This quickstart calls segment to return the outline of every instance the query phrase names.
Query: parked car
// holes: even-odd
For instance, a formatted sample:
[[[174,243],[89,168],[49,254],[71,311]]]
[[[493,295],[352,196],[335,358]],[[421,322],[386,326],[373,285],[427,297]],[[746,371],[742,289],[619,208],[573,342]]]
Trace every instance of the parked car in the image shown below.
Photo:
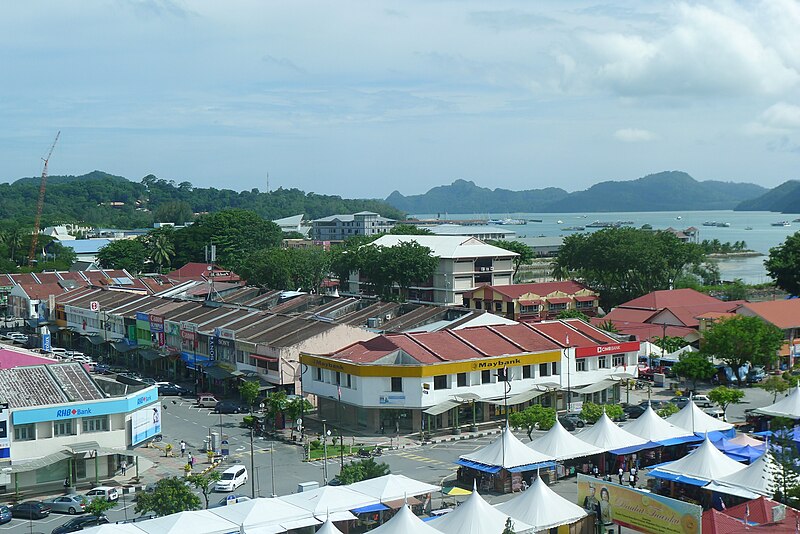
[[[747,376],[747,382],[751,383],[755,383],[760,382],[766,378],[766,372],[764,366],[754,366],[749,372]]]
[[[242,413],[247,411],[247,410],[235,402],[226,400],[217,402],[214,408],[213,412],[220,414],[237,414]]]
[[[210,408],[215,408],[219,401],[214,395],[207,393],[202,393],[198,395],[197,403],[199,407]]]
[[[158,392],[160,396],[189,396],[192,392],[186,388],[183,387],[176,384],[168,384],[166,385],[158,385]]]
[[[623,412],[627,415],[629,419],[635,419],[641,416],[645,411],[647,407],[640,405],[628,405],[623,408]]]
[[[226,506],[230,503],[228,502],[235,503],[249,501],[251,497],[241,494],[232,493],[220,499],[217,503],[211,505],[210,508],[214,508]]]
[[[683,409],[688,403],[689,401],[689,397],[683,396],[677,396],[670,399],[671,403],[676,405],[679,409]]]
[[[94,367],[94,372],[97,374],[110,374],[110,366],[106,364],[96,364]]]
[[[559,419],[562,423],[562,427],[564,425],[564,421],[567,420],[571,422],[576,428],[581,428],[585,427],[586,422],[582,419],[580,415],[576,414],[567,414],[559,417]]]
[[[248,476],[246,468],[242,465],[234,465],[223,472],[219,481],[216,482],[214,490],[220,492],[231,492],[243,485],[247,482]]]
[[[26,501],[13,506],[11,510],[12,517],[23,519],[41,519],[49,516],[50,512],[50,507],[46,504],[40,501]]]
[[[70,520],[53,530],[51,534],[65,534],[80,531],[87,528],[111,523],[110,522],[107,517],[103,516],[87,515],[88,516],[77,517]]]
[[[12,516],[11,511],[9,507],[4,505],[0,505],[0,524],[4,524],[9,522],[12,520]]]
[[[571,419],[565,416],[559,416],[558,420],[565,429],[569,431],[574,431],[577,427],[574,421]]]
[[[43,502],[50,506],[52,512],[67,513],[73,515],[85,512],[85,507],[88,502],[87,497],[77,494],[69,494],[71,495],[60,496],[45,500]]]
[[[109,501],[115,501],[119,499],[119,492],[117,488],[105,486],[100,486],[93,489],[86,493],[86,495],[90,500],[99,497],[107,499]]]
[[[705,408],[713,408],[714,404],[707,395],[700,394],[692,396],[692,398],[695,403],[698,407]]]

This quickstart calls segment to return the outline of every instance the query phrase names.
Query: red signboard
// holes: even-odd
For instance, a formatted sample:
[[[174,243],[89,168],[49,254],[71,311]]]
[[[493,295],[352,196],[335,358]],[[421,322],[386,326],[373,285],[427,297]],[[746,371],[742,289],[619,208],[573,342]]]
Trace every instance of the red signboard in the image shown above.
[[[615,343],[603,345],[597,345],[589,347],[577,347],[575,350],[575,357],[580,358],[584,357],[597,356],[609,354],[617,354],[631,352],[638,352],[640,348],[640,342],[636,341],[637,342],[631,342]]]

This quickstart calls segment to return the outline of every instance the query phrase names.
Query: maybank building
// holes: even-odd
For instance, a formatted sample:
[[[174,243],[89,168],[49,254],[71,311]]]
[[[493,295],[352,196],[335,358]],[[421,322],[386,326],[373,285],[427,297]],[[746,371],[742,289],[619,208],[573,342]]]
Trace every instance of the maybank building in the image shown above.
[[[114,476],[123,460],[133,465],[131,447],[161,433],[161,408],[156,387],[149,387],[119,396],[111,396],[94,381],[79,363],[55,363],[0,370],[0,395],[8,406],[0,416],[7,424],[7,440],[0,439],[0,466],[2,470],[2,484],[10,492],[23,488],[51,486],[60,488],[67,479],[72,485],[89,484]]]

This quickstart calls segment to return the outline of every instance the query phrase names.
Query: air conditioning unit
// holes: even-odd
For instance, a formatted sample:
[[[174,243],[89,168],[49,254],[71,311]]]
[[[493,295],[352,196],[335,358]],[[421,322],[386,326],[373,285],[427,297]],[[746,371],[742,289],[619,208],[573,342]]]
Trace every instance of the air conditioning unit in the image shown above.
[[[388,321],[392,319],[392,315],[390,314],[386,314],[384,318]]]

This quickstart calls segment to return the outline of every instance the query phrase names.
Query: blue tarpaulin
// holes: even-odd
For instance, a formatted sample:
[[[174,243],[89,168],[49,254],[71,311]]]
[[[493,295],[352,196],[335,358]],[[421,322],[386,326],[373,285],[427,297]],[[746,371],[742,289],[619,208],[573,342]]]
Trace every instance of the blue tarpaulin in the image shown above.
[[[369,513],[373,512],[377,512],[390,509],[389,507],[381,503],[377,503],[375,504],[369,505],[351,510],[355,514]]]
[[[609,451],[610,454],[617,455],[625,455],[632,454],[638,452],[642,450],[656,448],[661,446],[661,443],[652,442],[648,442],[644,444],[626,447]]]
[[[488,473],[493,474],[499,472],[502,468],[499,466],[490,466],[463,459],[458,459],[455,463],[462,466]],[[510,468],[506,470],[513,473],[520,472],[531,471],[542,468],[549,468],[555,466],[555,462],[541,462],[543,463],[529,464]]]
[[[540,462],[542,463],[530,464],[509,468],[508,471],[513,473],[517,472],[521,472],[530,471],[543,468],[550,468],[556,466],[555,462]]]
[[[689,443],[695,443],[703,441],[704,438],[693,435],[689,436],[685,436],[676,438],[672,438],[665,440],[657,442],[659,444],[663,446],[668,446],[679,445]]]
[[[655,478],[657,478],[677,482],[702,487],[706,485],[711,481],[708,480],[691,477],[684,475],[678,475],[658,470],[660,469],[649,470],[649,475]]]

